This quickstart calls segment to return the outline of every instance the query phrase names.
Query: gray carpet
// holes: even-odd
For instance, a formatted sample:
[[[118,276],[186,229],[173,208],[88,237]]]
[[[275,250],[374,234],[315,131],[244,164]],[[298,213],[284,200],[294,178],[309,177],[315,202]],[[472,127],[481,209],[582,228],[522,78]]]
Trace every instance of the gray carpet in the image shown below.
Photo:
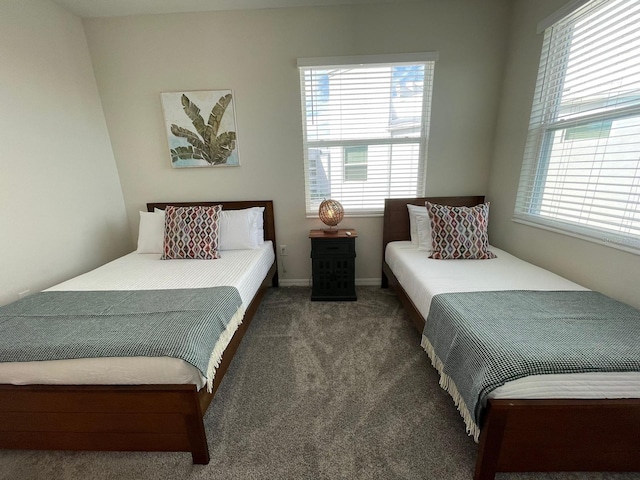
[[[450,398],[438,385],[437,375],[419,345],[419,335],[410,323],[393,293],[374,287],[359,287],[357,302],[310,302],[308,288],[288,287],[269,290],[205,418],[211,458],[208,466],[192,465],[190,455],[183,453],[115,453],[0,451],[0,479],[295,479],[472,479],[477,446],[465,433],[463,423]],[[498,480],[640,479],[640,474],[498,474]]]

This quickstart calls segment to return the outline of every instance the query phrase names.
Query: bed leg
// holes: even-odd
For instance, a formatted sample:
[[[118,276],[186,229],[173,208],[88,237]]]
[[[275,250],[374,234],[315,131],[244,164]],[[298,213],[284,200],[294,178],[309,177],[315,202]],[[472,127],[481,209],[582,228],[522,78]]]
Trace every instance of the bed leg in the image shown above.
[[[381,282],[381,288],[385,289],[389,287],[389,282],[387,277],[384,271],[382,271]]]
[[[191,453],[193,462],[195,464],[205,465],[209,463],[210,457],[207,443],[204,437],[204,444],[200,444],[196,445],[192,444],[192,449]]]
[[[273,274],[272,283],[272,287],[279,287],[279,280],[278,273],[277,269],[274,275]]]
[[[480,442],[476,464],[474,480],[494,480],[497,469],[504,432],[506,426],[508,414],[506,411],[494,408],[492,410],[491,401],[489,401],[486,413],[486,419],[483,426],[480,438]]]
[[[209,463],[210,459],[208,448],[205,448],[205,453],[193,451],[192,454],[193,463],[196,464],[202,465],[206,465]]]
[[[193,463],[205,465],[209,463],[210,459],[206,435],[202,416],[192,415],[188,415],[186,419],[188,434],[191,447],[191,451]]]

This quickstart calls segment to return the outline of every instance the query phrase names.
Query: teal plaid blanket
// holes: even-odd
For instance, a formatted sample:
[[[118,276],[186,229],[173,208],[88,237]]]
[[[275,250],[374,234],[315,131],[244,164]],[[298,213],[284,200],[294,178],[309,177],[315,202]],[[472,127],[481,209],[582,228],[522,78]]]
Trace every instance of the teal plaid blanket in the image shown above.
[[[235,328],[228,332],[227,326],[235,316],[245,314],[239,293],[233,286],[195,289],[120,291],[59,291],[41,292],[0,308],[0,362],[19,362],[99,357],[165,356],[182,359],[197,368],[211,382],[220,357]],[[219,339],[229,337],[223,346],[219,346]]]
[[[467,425],[467,431],[477,439],[488,394],[496,388],[510,381],[532,375],[595,372],[611,372],[640,371],[640,311],[597,292],[587,291],[492,291],[488,292],[454,293],[434,295],[423,333],[423,345],[441,376],[441,385],[451,394]]]

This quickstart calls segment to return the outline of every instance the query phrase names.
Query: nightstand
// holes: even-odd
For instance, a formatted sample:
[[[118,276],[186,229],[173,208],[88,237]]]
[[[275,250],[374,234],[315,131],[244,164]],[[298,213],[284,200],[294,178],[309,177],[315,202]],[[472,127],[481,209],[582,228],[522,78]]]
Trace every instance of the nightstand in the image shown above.
[[[355,246],[356,231],[352,229],[340,229],[335,233],[326,233],[322,230],[311,230],[309,234],[311,242],[312,276],[312,289],[311,300],[338,301],[353,301],[357,300],[355,288],[355,259],[356,255]]]

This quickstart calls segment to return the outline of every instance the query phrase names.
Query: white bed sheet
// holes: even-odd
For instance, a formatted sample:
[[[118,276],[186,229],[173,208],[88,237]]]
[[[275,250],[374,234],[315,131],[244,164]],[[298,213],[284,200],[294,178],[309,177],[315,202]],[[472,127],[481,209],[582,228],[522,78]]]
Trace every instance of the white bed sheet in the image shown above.
[[[437,294],[459,292],[503,290],[589,290],[584,287],[546,270],[531,264],[495,247],[490,248],[498,257],[490,260],[435,260],[428,258],[428,253],[419,249],[409,241],[390,242],[385,249],[385,260],[423,318],[427,318],[432,297]],[[488,398],[532,399],[541,398],[576,398],[593,399],[616,398],[640,398],[640,372],[594,373],[543,375],[530,376],[510,382],[494,390]]]
[[[160,254],[140,254],[133,252],[87,273],[51,287],[48,291],[127,290],[176,289],[183,288],[204,288],[220,286],[233,286],[238,289],[245,309],[257,291],[275,259],[272,241],[267,241],[260,249],[221,251],[221,258],[214,260],[176,260],[160,261]],[[206,380],[196,368],[181,359],[165,357],[108,357],[104,358],[75,359],[40,362],[10,362],[0,363],[0,384],[65,384],[72,385],[93,384],[126,385],[149,384],[195,384],[200,388],[206,384]]]

